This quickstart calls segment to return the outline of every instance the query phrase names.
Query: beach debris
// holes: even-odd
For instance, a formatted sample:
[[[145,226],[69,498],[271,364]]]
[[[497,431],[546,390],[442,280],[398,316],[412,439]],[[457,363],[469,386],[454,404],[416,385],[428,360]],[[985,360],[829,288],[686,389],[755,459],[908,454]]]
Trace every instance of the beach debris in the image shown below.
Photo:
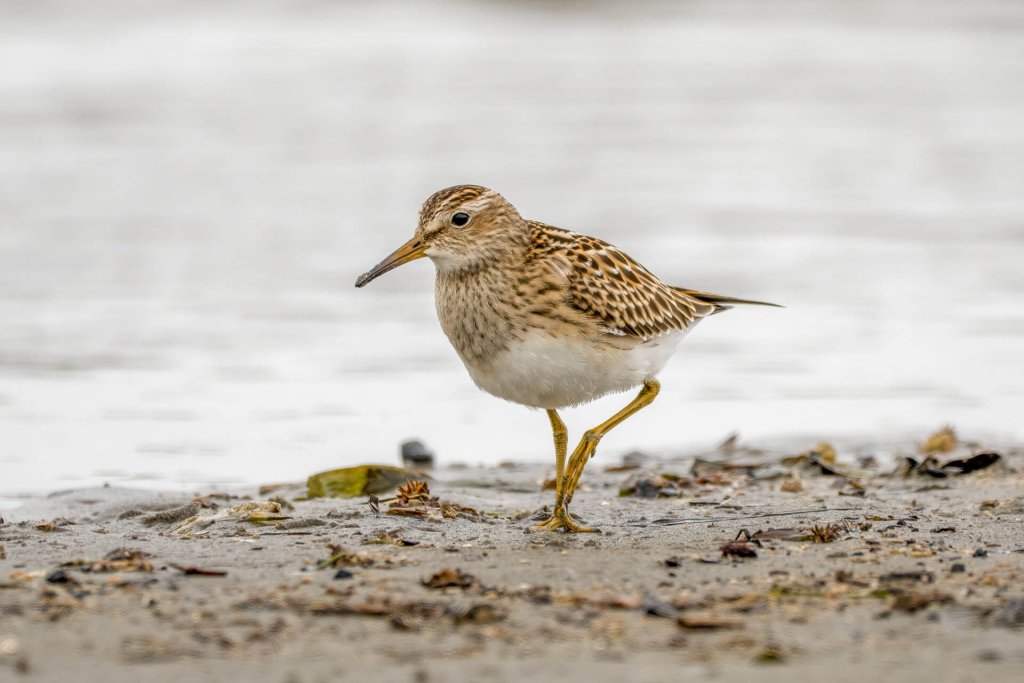
[[[470,519],[476,519],[481,517],[481,512],[477,509],[453,503],[440,502],[440,507],[443,517],[447,519],[453,519],[459,517]]]
[[[757,558],[757,551],[750,545],[753,544],[762,547],[762,543],[745,529],[741,529],[734,540],[726,543],[720,547],[721,557],[752,558]]]
[[[965,474],[987,468],[993,465],[1001,460],[1002,456],[996,452],[990,451],[983,451],[967,458],[948,460],[942,467],[943,470],[959,470],[958,474]]]
[[[919,450],[923,455],[932,455],[948,453],[953,451],[956,447],[958,443],[958,439],[954,429],[950,426],[945,426],[931,435],[920,445]]]
[[[765,463],[758,462],[750,463],[731,463],[697,457],[695,458],[690,470],[690,475],[700,484],[702,477],[706,481],[715,476],[719,482],[731,481],[731,475],[750,476],[765,466]]]
[[[185,575],[193,576],[220,577],[226,576],[228,572],[223,570],[218,570],[203,568],[195,566],[184,566],[172,563],[167,564]]]
[[[425,505],[437,499],[435,498],[431,499],[429,487],[426,481],[417,480],[415,481],[409,481],[398,487],[397,494],[395,502],[399,505],[421,504]]]
[[[430,578],[421,581],[422,585],[428,588],[435,589],[442,589],[451,587],[455,587],[465,590],[472,588],[478,585],[476,577],[458,568],[445,568],[433,574]]]
[[[806,454],[821,462],[831,465],[835,465],[837,455],[836,450],[829,442],[820,442],[816,447]]]
[[[892,610],[910,613],[914,613],[936,604],[946,604],[954,600],[950,594],[937,589],[928,589],[926,590],[910,590],[902,591],[893,597],[889,606]]]
[[[633,496],[643,498],[678,497],[682,488],[689,486],[692,482],[690,478],[668,473],[658,474],[638,472],[629,476],[619,488],[619,497]]]
[[[67,531],[64,527],[76,524],[72,521],[62,517],[47,521],[41,522],[35,525],[35,529],[44,533],[61,532]]]
[[[228,503],[232,500],[249,500],[252,496],[237,495],[224,492],[213,492],[194,498],[191,502],[199,504],[202,508],[215,508],[220,507],[223,503]]]
[[[453,503],[441,502],[438,497],[431,496],[427,481],[410,481],[399,487],[395,498],[390,501],[386,514],[398,516],[427,517],[433,513],[436,518],[438,512],[442,518],[451,519],[462,517],[475,520],[481,517],[481,513],[476,509]],[[378,511],[380,502],[378,498],[376,505]]]
[[[879,577],[879,581],[883,583],[888,583],[906,581],[929,583],[933,583],[936,577],[934,573],[929,571],[907,571],[903,572],[890,572]]]
[[[739,432],[732,432],[721,442],[717,445],[716,450],[726,453],[730,453],[734,451],[738,445],[740,436]]]
[[[703,630],[710,630],[742,628],[744,624],[741,619],[734,617],[721,616],[709,611],[685,611],[677,617],[677,624],[681,627],[686,629]]]
[[[53,584],[67,584],[76,585],[80,583],[62,569],[58,569],[46,576],[46,582]]]
[[[410,480],[422,479],[424,475],[406,468],[386,465],[361,465],[322,472],[310,476],[307,481],[307,498],[329,497],[348,498],[384,493]]]
[[[445,614],[450,617],[455,624],[491,624],[500,622],[507,618],[507,611],[489,603],[476,603],[464,608],[453,605],[445,609]]]
[[[993,451],[983,451],[969,457],[952,459],[940,464],[935,457],[929,456],[920,461],[910,456],[904,456],[902,476],[923,475],[939,478],[943,478],[953,475],[962,475],[988,468],[1001,460],[1003,456]]]
[[[387,530],[381,530],[376,537],[363,542],[367,545],[371,544],[390,545],[401,547],[406,547],[419,545],[419,541],[410,541],[399,537],[397,531]]]
[[[842,526],[832,523],[824,524],[813,524],[810,530],[811,540],[815,543],[830,543],[838,539],[845,530]]]
[[[422,441],[415,439],[411,439],[400,443],[400,455],[403,466],[413,469],[422,470],[427,470],[433,468],[435,461],[435,455]]]
[[[1017,597],[1007,599],[995,609],[990,618],[993,624],[998,626],[1017,629],[1024,628],[1024,598]]]
[[[621,473],[635,470],[649,463],[653,460],[652,456],[641,451],[636,450],[629,452],[622,456],[620,464],[605,466],[605,472],[612,473]]]
[[[125,548],[119,548],[109,552],[100,560],[77,559],[62,563],[59,567],[66,568],[74,568],[87,573],[136,572],[153,572],[153,564],[149,561],[150,555],[141,550]]]
[[[317,569],[348,567],[374,567],[386,569],[411,563],[409,559],[403,556],[380,552],[354,551],[338,544],[328,543],[326,547],[330,553],[328,557],[317,562]]]
[[[336,580],[344,580],[351,579],[355,576],[353,573],[343,568],[339,568],[335,573],[333,578]]]
[[[641,610],[645,615],[666,618],[674,618],[679,614],[679,609],[674,605],[660,598],[649,592],[645,591],[643,597],[643,601],[641,606]]]
[[[249,501],[219,511],[211,515],[195,515],[186,519],[184,523],[174,529],[173,533],[186,538],[207,534],[212,526],[220,522],[240,522],[261,525],[275,524],[292,518],[282,513],[281,505],[273,501]]]
[[[175,507],[157,511],[147,514],[141,516],[139,521],[147,526],[152,526],[158,524],[169,524],[190,518],[198,514],[202,507],[200,503],[194,502],[189,503]]]
[[[804,491],[804,485],[798,474],[794,472],[789,475],[780,483],[779,490],[783,492],[792,493],[798,493]]]
[[[753,662],[759,664],[776,664],[786,662],[786,655],[782,648],[777,645],[772,644],[768,644],[754,655]]]

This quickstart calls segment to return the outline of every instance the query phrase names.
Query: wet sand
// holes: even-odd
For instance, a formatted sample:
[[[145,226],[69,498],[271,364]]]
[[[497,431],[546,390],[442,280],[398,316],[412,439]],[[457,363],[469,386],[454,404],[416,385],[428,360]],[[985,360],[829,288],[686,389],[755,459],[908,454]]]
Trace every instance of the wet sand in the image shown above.
[[[552,497],[540,488],[549,471],[534,465],[439,470],[429,482],[432,501],[398,517],[383,494],[376,513],[366,498],[300,500],[304,486],[288,485],[227,493],[203,490],[199,496],[110,488],[61,492],[6,513],[0,534],[0,675],[3,680],[269,680],[273,681],[396,680],[401,681],[578,679],[648,681],[693,678],[739,681],[885,679],[907,681],[1017,680],[1024,664],[1024,498],[1021,494],[1024,449],[1001,447],[999,463],[962,475],[954,467],[902,476],[889,467],[843,455],[833,467],[812,452],[783,462],[800,450],[768,452],[736,447],[669,461],[643,460],[638,468],[592,462],[572,507],[602,534],[575,535],[527,533]],[[259,524],[231,519],[182,527],[190,513],[204,518],[270,498],[289,519]],[[671,497],[619,496],[626,481]],[[968,445],[936,457],[942,462],[986,450]],[[884,462],[915,451],[910,443],[887,453]],[[727,546],[742,528],[756,539]],[[445,517],[441,503],[470,508]]]

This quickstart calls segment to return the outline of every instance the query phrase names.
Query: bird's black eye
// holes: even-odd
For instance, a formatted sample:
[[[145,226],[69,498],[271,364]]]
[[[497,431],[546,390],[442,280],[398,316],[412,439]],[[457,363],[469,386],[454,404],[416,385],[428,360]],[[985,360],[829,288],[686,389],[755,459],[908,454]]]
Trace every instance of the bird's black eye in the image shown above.
[[[459,227],[463,227],[469,222],[470,218],[469,214],[462,212],[457,212],[452,216],[451,221],[454,226]]]

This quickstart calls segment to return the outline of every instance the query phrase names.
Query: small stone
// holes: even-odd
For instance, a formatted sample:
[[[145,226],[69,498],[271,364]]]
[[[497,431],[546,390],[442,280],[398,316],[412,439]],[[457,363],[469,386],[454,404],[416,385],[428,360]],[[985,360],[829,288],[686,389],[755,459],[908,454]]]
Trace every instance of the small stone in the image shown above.
[[[978,558],[983,558],[988,556],[988,551],[982,548],[978,548],[973,552],[973,557]]]
[[[350,579],[354,577],[353,573],[345,569],[338,569],[334,576],[334,580],[339,580]]]
[[[966,566],[962,563],[955,563],[951,566],[950,571],[952,573],[961,573],[965,572]]]
[[[435,461],[435,457],[433,452],[429,450],[424,443],[413,438],[402,443],[400,447],[401,460],[406,467],[425,469],[433,468]]]
[[[641,466],[649,462],[654,458],[643,451],[631,451],[622,456],[621,462],[623,466]]]
[[[72,580],[64,570],[56,570],[46,577],[46,582],[54,584],[66,584],[72,581]]]

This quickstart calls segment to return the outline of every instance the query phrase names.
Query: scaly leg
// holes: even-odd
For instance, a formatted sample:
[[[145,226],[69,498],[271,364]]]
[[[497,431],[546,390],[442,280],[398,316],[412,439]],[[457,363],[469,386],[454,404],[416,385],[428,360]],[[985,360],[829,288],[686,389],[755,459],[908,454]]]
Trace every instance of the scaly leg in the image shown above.
[[[594,454],[600,439],[612,429],[652,402],[660,390],[660,384],[652,378],[645,381],[637,397],[613,416],[593,429],[586,432],[570,458],[556,493],[556,507],[551,518],[535,527],[534,530],[550,530],[565,529],[572,532],[589,532],[597,529],[579,526],[572,518],[567,510],[586,464]]]
[[[556,457],[556,510],[563,507],[565,484],[565,464],[567,452],[568,434],[564,423],[554,409],[547,410],[551,426],[554,440]],[[536,531],[545,530],[553,530],[558,527],[554,525],[557,517],[553,516],[544,522],[531,528]]]
[[[568,435],[566,427],[557,412],[550,408],[547,412],[551,425],[555,447],[556,461],[556,473],[555,477],[556,487],[556,500],[561,499],[564,489],[564,474],[567,451]]]

